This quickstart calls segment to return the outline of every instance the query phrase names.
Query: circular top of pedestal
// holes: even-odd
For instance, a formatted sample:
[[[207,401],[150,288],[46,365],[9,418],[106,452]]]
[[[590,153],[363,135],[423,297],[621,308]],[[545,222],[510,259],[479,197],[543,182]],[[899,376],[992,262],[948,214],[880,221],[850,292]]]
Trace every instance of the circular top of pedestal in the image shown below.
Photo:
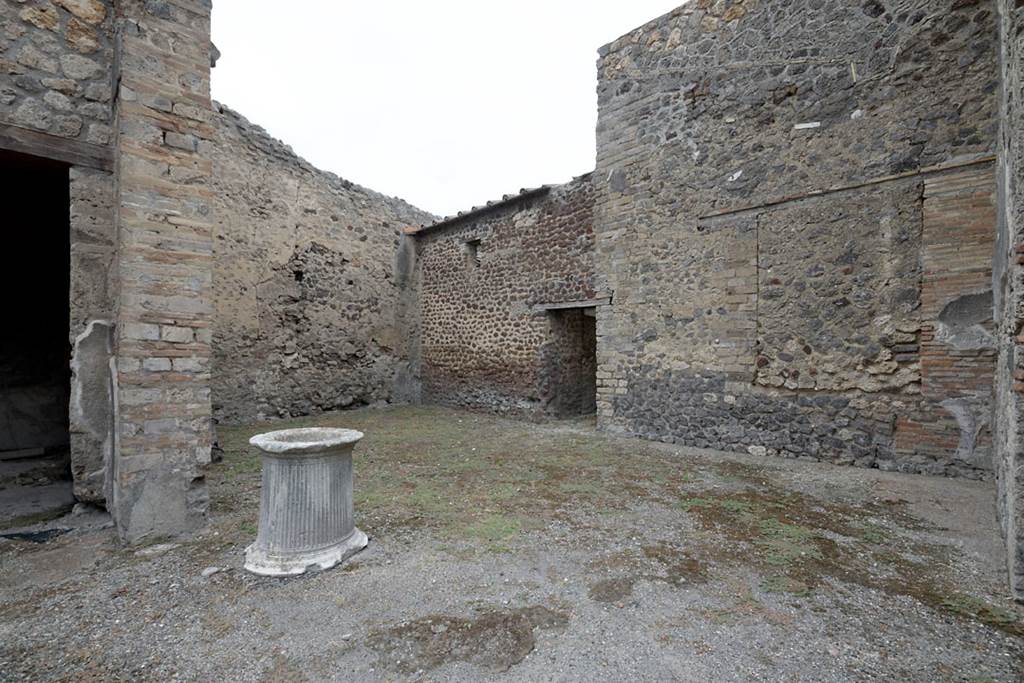
[[[254,436],[249,440],[250,444],[268,453],[280,455],[299,455],[334,450],[346,445],[353,444],[363,438],[364,434],[355,430],[332,428],[302,428],[276,431]]]

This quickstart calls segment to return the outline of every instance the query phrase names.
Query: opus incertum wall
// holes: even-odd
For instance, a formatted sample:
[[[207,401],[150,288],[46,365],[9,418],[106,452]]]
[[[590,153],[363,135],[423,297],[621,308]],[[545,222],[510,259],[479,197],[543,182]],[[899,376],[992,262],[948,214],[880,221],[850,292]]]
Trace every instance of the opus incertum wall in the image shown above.
[[[551,307],[595,307],[602,295],[596,288],[593,261],[592,178],[587,174],[565,185],[539,188],[508,197],[501,202],[412,231],[410,286],[418,293],[417,330],[418,379],[422,384],[422,400],[532,417],[559,413],[566,378],[560,377],[559,339],[565,325]],[[594,374],[594,369],[580,367],[580,373]]]
[[[988,2],[916,0],[888,12],[886,3],[764,2],[690,3],[620,38],[600,51],[595,225],[597,281],[614,296],[612,306],[598,309],[599,424],[608,429],[676,443],[926,473],[989,478],[992,470],[991,398],[997,346],[992,311],[991,258],[996,222],[995,130],[997,125],[996,15]]]
[[[1002,125],[999,143],[1001,207],[993,282],[996,298],[999,354],[994,416],[995,428],[995,455],[998,489],[998,510],[1007,545],[1008,569],[1015,596],[1024,602],[1024,443],[1024,301],[1024,145],[1024,110],[1022,106],[1024,95],[1024,9],[1019,2],[1000,0],[999,7],[1001,16],[1002,58]]]

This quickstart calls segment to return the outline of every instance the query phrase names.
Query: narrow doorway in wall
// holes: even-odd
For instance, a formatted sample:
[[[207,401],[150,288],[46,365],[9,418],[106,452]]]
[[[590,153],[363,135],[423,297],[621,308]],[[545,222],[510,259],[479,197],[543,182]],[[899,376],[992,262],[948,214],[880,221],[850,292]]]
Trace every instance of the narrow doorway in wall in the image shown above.
[[[547,366],[549,370],[549,392],[548,413],[555,417],[564,418],[592,415],[596,413],[596,309],[590,307],[549,310],[550,340]]]
[[[68,166],[38,158],[0,151],[0,185],[7,260],[0,272],[0,287],[5,299],[4,323],[0,328],[0,529],[8,529],[61,514],[74,503],[69,460],[70,346],[69,338],[70,296],[70,207]]]

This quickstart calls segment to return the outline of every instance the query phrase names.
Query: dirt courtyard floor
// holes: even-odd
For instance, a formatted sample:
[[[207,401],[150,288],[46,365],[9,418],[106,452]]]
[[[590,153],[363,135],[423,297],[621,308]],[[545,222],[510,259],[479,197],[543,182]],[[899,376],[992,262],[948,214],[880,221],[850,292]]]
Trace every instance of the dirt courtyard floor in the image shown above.
[[[293,579],[259,579],[241,570],[244,549],[255,537],[260,483],[259,461],[246,439],[271,424],[218,429],[225,460],[210,467],[211,524],[192,540],[124,549],[110,528],[97,523],[49,538],[0,538],[0,680],[121,681],[850,681],[1024,681],[1024,610],[1007,600],[991,484],[699,451],[598,434],[586,421],[536,425],[438,407],[353,411],[275,424],[271,426],[344,426],[366,432],[355,456],[357,524],[371,537],[370,546],[342,568]]]

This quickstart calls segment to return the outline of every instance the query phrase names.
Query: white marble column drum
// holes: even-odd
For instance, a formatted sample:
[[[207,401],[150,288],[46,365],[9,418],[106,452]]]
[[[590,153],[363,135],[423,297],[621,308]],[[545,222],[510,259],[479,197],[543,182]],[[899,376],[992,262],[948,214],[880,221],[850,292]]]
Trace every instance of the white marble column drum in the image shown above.
[[[361,432],[345,429],[307,428],[271,432],[252,437],[249,442],[262,451],[262,487],[258,535],[255,543],[246,549],[245,569],[253,573],[266,576],[290,576],[302,574],[309,570],[326,570],[344,561],[368,545],[367,536],[354,525],[353,510],[352,457],[354,446],[364,436]]]

